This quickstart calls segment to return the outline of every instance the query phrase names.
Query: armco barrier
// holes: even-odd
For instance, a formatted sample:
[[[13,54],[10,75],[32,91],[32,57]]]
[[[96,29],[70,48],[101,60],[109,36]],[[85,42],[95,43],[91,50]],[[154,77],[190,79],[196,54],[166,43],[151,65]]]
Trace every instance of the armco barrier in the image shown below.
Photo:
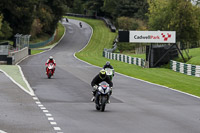
[[[175,61],[171,60],[170,63],[170,69],[174,70],[174,71],[182,73],[188,75],[197,76],[195,77],[200,77],[200,66],[196,65],[188,64]]]
[[[29,48],[38,48],[44,46],[54,40],[55,34],[55,32],[52,37],[47,40],[46,41],[37,43],[29,44]]]
[[[26,47],[18,51],[13,52],[12,51],[8,57],[9,58],[13,57],[12,58],[12,63],[9,62],[10,66],[12,64],[16,64],[18,62],[22,59],[26,57],[27,55],[28,57],[28,47]]]
[[[103,53],[103,57],[110,59],[116,60],[127,63],[137,65],[143,67],[145,66],[145,60],[140,58],[133,57],[121,54],[113,53],[109,52],[104,50]]]

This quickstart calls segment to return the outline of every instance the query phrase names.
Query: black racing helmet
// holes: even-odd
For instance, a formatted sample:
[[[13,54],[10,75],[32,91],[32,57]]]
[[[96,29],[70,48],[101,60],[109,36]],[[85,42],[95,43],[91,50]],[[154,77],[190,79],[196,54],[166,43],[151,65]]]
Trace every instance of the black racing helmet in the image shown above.
[[[106,78],[106,71],[105,70],[101,70],[99,73],[99,76],[102,80]]]
[[[107,66],[111,64],[110,63],[108,60],[106,63]]]

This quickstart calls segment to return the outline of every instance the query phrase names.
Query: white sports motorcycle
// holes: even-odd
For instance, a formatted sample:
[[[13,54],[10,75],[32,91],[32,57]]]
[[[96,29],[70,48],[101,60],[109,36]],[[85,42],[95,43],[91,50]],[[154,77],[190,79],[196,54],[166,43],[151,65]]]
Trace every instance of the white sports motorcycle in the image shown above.
[[[105,109],[105,107],[108,102],[111,92],[111,88],[110,88],[108,83],[104,81],[102,82],[101,82],[97,88],[96,95],[95,94],[95,99],[96,109],[99,110],[103,112]]]

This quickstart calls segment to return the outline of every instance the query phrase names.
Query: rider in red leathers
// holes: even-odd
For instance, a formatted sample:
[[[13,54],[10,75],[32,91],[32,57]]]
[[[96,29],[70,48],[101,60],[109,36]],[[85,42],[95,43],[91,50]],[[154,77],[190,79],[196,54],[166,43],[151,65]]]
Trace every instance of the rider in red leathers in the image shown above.
[[[48,65],[49,63],[53,63],[56,67],[56,63],[52,56],[50,56],[48,60],[47,60],[45,64],[46,66],[46,72],[47,74]],[[54,67],[53,74],[55,70],[55,69]]]

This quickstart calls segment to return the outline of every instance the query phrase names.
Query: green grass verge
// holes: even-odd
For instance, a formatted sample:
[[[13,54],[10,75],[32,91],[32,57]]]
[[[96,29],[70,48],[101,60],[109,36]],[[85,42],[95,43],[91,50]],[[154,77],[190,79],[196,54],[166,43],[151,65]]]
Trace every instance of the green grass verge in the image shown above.
[[[95,65],[102,67],[105,63],[108,60],[110,61],[116,71],[129,76],[145,80],[154,83],[166,86],[175,89],[192,94],[198,96],[200,96],[200,78],[190,76],[175,72],[171,70],[163,68],[154,68],[148,69],[146,68],[142,68],[138,66],[125,63],[113,60],[106,59],[107,58],[102,57],[102,52],[104,48],[111,48],[112,44],[112,42],[114,39],[116,35],[116,33],[111,33],[110,31],[105,25],[103,21],[90,19],[81,18],[67,17],[70,18],[80,20],[85,22],[89,24],[93,29],[93,35],[88,45],[85,49],[78,53],[76,53],[76,56],[81,59]]]
[[[63,35],[65,31],[65,30],[64,26],[60,23],[58,23],[58,26],[56,32],[57,32],[55,37],[54,40],[55,41],[53,41],[46,46],[51,45],[57,43],[61,38]]]
[[[53,41],[48,45],[50,45],[58,41],[60,37],[62,37],[64,30],[64,26],[60,23],[59,22],[56,30],[56,35],[54,41]],[[49,39],[50,37],[51,39],[51,36],[47,34],[43,34],[39,37],[35,38],[30,41],[30,43],[37,43],[45,41]]]
[[[45,50],[41,50],[33,49],[31,51],[31,55],[33,55],[43,52]]]
[[[0,69],[7,73],[10,77],[11,77],[18,83],[22,86],[28,91],[31,92],[24,81],[22,77],[19,69],[17,65],[0,65]]]
[[[127,55],[132,57],[143,58],[141,59],[146,59],[146,55],[144,54],[135,54],[127,52],[122,52],[122,54]]]
[[[200,65],[200,48],[192,48],[194,49],[189,49],[189,54],[188,52],[189,56],[193,57],[191,59],[186,62],[187,63],[189,64]],[[187,53],[183,52],[184,57],[187,58],[186,54]],[[179,58],[181,58],[180,56]]]
[[[48,44],[43,47],[41,47],[37,49],[31,49],[31,54],[34,55],[40,53],[44,51],[44,49],[48,49],[56,45],[57,43],[62,37],[65,31],[65,30],[64,26],[60,23],[59,22],[58,27],[56,31],[56,35],[55,38],[52,42]]]
[[[32,44],[42,42],[48,40],[51,36],[47,34],[43,34],[38,37],[35,37],[31,38],[30,43]]]

